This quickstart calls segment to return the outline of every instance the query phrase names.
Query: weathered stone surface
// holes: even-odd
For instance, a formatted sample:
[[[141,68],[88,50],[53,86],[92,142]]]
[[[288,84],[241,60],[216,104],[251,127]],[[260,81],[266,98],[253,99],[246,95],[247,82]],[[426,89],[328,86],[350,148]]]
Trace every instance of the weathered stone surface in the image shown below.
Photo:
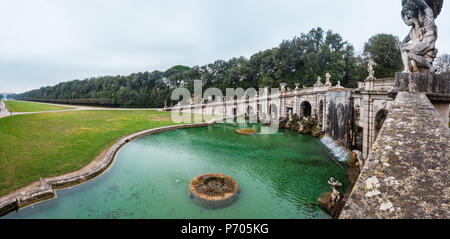
[[[450,170],[449,172],[450,149],[449,145],[450,131],[424,93],[416,93],[400,92],[397,97],[367,160],[362,172],[340,217],[344,219],[349,218],[450,218]]]
[[[413,93],[422,92],[438,94],[450,94],[450,75],[448,74],[437,75],[429,74],[422,74],[400,73],[396,73],[395,78],[394,85],[394,89],[398,92],[411,92]]]

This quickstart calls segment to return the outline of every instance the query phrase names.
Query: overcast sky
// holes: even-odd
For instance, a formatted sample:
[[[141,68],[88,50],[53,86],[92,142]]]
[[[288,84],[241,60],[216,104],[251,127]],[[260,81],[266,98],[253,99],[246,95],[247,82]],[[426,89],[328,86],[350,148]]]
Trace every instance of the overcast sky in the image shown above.
[[[248,57],[259,51],[275,47],[283,40],[290,39],[319,26],[326,30],[330,29],[342,35],[344,39],[352,43],[357,51],[361,51],[364,44],[370,37],[378,33],[387,33],[397,35],[402,40],[409,30],[400,18],[401,0],[219,0],[42,0],[0,0],[0,92],[10,92],[19,93],[44,86],[54,85],[60,82],[102,75],[125,75],[136,72],[163,70],[179,64],[190,66],[207,64],[216,60],[242,56]],[[450,28],[441,23],[450,24],[450,10],[445,2],[444,8],[437,21],[439,29],[439,39],[437,45],[440,53],[450,53]]]

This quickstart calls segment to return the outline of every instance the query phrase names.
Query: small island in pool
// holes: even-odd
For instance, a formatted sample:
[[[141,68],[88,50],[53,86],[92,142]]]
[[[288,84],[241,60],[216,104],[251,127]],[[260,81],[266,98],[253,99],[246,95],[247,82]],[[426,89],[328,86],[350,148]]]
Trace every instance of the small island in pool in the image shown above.
[[[239,188],[237,182],[232,178],[226,175],[218,174],[205,174],[196,177],[190,182],[189,187],[190,193],[193,198],[195,203],[201,206],[208,208],[222,208],[227,206],[233,203],[237,198]]]
[[[254,135],[258,132],[256,130],[252,129],[240,129],[236,130],[236,133],[242,135],[247,135],[249,136]]]

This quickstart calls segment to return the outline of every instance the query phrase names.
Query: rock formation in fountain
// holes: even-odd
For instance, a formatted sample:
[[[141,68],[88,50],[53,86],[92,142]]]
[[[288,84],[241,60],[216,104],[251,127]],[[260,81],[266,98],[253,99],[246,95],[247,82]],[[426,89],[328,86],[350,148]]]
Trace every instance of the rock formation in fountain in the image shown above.
[[[334,178],[329,178],[331,179],[327,182],[332,188],[332,192],[329,192],[324,194],[318,199],[319,207],[320,207],[326,212],[330,215],[332,215],[335,210],[336,204],[337,206],[341,199],[341,193],[336,189],[342,186],[340,182],[335,180]]]
[[[314,136],[315,137],[319,137],[323,134],[322,133],[318,126],[318,122],[316,118],[314,117],[305,117],[299,121],[298,124],[299,124],[298,131],[301,134],[306,134],[304,135],[310,134]]]

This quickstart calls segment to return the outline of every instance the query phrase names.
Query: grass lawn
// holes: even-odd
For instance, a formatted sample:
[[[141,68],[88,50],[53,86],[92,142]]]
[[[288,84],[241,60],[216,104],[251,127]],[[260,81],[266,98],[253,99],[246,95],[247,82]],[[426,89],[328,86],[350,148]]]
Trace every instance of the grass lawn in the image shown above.
[[[49,111],[64,110],[73,109],[73,108],[58,106],[51,105],[40,103],[33,102],[17,101],[5,101],[5,103],[9,111],[16,112],[38,112]]]
[[[0,119],[0,197],[19,189],[41,178],[58,176],[81,169],[92,161],[116,141],[123,136],[136,132],[152,128],[173,125],[170,112],[146,111],[74,111],[72,112],[63,112],[12,116]]]

